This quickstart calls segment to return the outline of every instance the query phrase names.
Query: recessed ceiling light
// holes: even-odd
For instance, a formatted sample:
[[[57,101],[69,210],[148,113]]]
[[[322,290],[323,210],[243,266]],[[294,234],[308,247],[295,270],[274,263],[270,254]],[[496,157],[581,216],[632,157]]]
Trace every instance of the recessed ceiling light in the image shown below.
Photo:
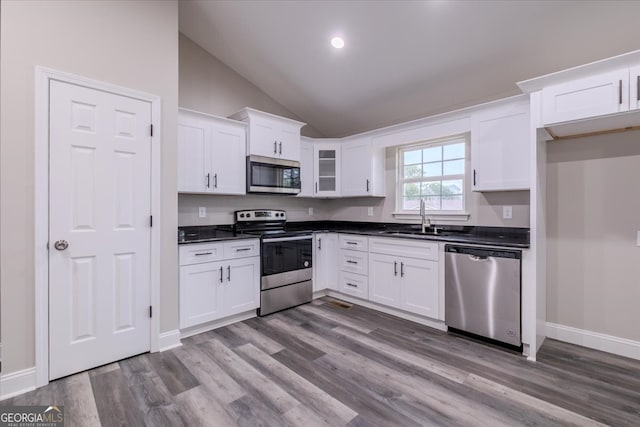
[[[337,49],[340,49],[344,47],[344,40],[340,37],[333,37],[331,41],[332,46]]]

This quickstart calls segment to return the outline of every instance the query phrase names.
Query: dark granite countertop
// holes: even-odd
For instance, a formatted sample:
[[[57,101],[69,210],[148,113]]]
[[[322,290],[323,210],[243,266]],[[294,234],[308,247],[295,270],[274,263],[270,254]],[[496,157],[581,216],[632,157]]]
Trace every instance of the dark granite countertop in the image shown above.
[[[420,233],[420,225],[416,224],[385,223],[344,221],[302,221],[300,222],[287,222],[287,231],[292,232],[298,231],[331,232],[366,235],[377,237],[389,237],[465,244],[471,244],[519,248],[530,248],[529,228],[466,226],[438,226],[439,231],[437,235],[432,233],[424,234]],[[238,239],[257,238],[253,235],[234,233],[232,225],[179,227],[179,236],[178,243],[183,244]],[[184,237],[180,238],[180,231],[184,231]]]

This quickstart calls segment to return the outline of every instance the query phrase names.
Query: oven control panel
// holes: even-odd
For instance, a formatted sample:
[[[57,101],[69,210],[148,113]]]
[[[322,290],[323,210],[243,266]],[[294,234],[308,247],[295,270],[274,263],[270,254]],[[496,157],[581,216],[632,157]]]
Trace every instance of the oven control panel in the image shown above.
[[[252,221],[256,222],[275,221],[286,221],[286,212],[283,210],[244,210],[240,211],[235,211],[235,222],[243,222]]]

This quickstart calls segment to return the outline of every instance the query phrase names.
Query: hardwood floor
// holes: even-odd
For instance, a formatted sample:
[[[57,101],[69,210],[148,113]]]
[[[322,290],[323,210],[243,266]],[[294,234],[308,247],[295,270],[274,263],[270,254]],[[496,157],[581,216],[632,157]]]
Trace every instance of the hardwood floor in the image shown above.
[[[520,355],[435,330],[365,308],[324,299],[263,318],[256,318],[183,340],[183,346],[163,353],[145,354],[52,382],[47,386],[0,403],[4,405],[64,404],[66,425],[143,426],[413,426],[430,425],[460,426],[575,425],[640,425],[640,362],[551,340],[545,340],[537,363],[528,362]]]

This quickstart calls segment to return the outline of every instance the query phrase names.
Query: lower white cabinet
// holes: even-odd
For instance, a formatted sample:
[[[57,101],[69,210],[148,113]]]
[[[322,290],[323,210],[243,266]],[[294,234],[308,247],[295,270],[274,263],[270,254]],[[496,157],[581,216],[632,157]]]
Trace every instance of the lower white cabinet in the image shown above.
[[[180,328],[186,328],[251,310],[259,307],[260,277],[260,257],[256,250],[259,244],[257,239],[242,241],[235,241],[186,245],[180,246]],[[225,255],[225,259],[217,261],[207,261],[216,253]]]
[[[373,238],[369,240],[370,250],[378,250],[379,253],[370,253],[368,262],[369,268],[369,300],[416,314],[436,319],[440,318],[439,307],[439,273],[437,243],[420,242],[389,238]],[[410,249],[414,255],[410,257],[399,255],[407,252]]]
[[[339,276],[339,291],[342,293],[364,299],[368,299],[368,276],[357,274],[346,271],[340,271]]]
[[[313,288],[313,292],[325,289],[339,290],[338,280],[339,280],[337,264],[338,262],[338,234],[334,233],[315,233],[314,238],[313,269],[314,273]]]

